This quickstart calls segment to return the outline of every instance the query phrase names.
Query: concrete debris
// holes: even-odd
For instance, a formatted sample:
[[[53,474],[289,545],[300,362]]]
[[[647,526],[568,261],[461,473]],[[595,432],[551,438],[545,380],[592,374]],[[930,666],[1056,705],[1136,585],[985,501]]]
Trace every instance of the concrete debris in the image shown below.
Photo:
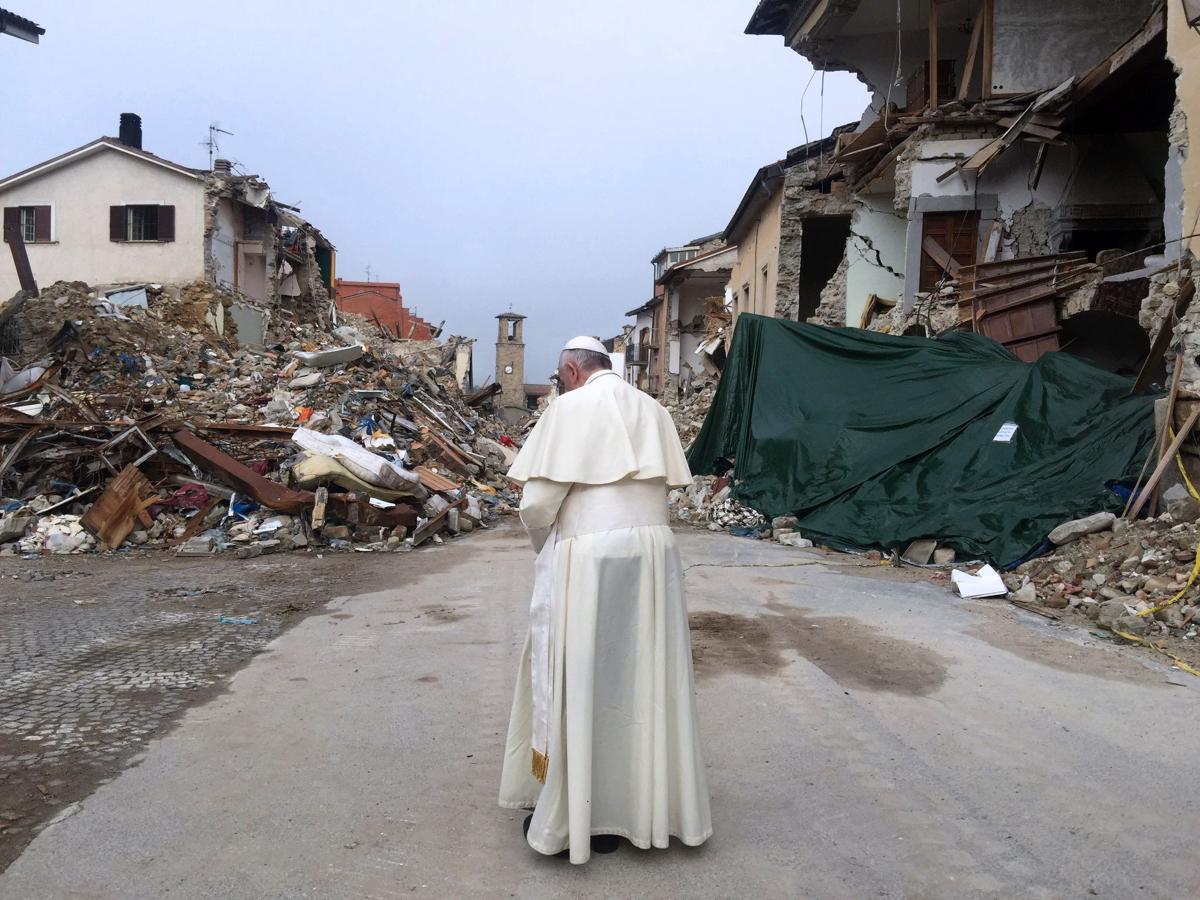
[[[1048,537],[1053,544],[1060,546],[1073,542],[1086,535],[1112,529],[1116,516],[1110,512],[1101,512],[1086,517],[1061,524],[1051,531]]]
[[[173,549],[183,556],[226,552],[248,559],[265,553],[317,549],[403,549],[410,529],[425,539],[463,535],[515,510],[520,493],[503,475],[517,447],[501,422],[467,405],[454,373],[459,340],[398,341],[348,313],[335,329],[321,317],[275,310],[254,346],[240,346],[232,306],[247,299],[205,281],[184,285],[140,284],[124,290],[94,290],[82,282],[58,282],[25,302],[13,320],[16,336],[3,363],[6,390],[0,396],[0,547],[6,555],[52,553]],[[433,501],[443,515],[424,517],[421,505]]]
[[[1121,531],[1093,531],[1055,549],[1054,554],[1030,561],[1004,576],[1014,594],[1021,593],[1021,602],[1054,610],[1058,617],[1080,617],[1081,625],[1093,621],[1102,628],[1148,638],[1191,661],[1200,663],[1200,648],[1194,647],[1200,616],[1200,579],[1192,579],[1200,536],[1200,522],[1176,522],[1169,512],[1154,519],[1137,520]],[[1028,600],[1032,588],[1036,601]]]

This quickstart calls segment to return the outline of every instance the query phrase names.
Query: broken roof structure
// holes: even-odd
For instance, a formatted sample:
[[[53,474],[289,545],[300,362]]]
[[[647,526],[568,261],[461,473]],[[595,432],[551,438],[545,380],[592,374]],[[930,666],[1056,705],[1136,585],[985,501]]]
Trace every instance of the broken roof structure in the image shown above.
[[[1183,149],[1169,141],[1178,113],[1174,71],[1166,56],[1167,9],[1157,0],[1078,0],[1050,5],[1008,0],[937,0],[898,7],[882,0],[762,0],[745,29],[747,33],[779,35],[817,69],[853,71],[874,92],[860,125],[834,135],[829,177],[842,180],[855,208],[837,300],[818,311],[817,321],[932,334],[959,327],[991,335],[1028,361],[1064,345],[1115,369],[1129,367],[1093,341],[1103,314],[1118,330],[1135,323],[1152,275],[1178,256],[1181,228],[1179,172]]]
[[[39,43],[41,35],[45,34],[45,29],[35,23],[8,10],[0,8],[0,36],[5,34],[32,43]]]
[[[181,164],[144,149],[141,118],[134,113],[122,113],[118,137],[104,136],[0,179],[0,200],[6,229],[19,229],[32,270],[44,285],[57,280],[82,281],[101,286],[147,283],[186,284],[200,279],[234,290],[241,298],[233,313],[242,318],[246,334],[265,332],[272,313],[329,320],[335,249],[331,242],[293,207],[274,198],[268,184],[256,175],[235,172],[229,160],[215,160],[211,171]],[[0,267],[0,296],[7,297],[18,289],[17,277],[9,267]]]

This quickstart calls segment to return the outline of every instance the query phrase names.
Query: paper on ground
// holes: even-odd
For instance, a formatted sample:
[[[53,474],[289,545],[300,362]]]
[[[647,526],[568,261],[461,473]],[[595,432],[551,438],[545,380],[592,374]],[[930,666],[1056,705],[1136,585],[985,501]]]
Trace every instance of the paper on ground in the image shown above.
[[[951,572],[951,580],[958,590],[961,597],[968,598],[993,597],[1006,595],[1008,591],[999,573],[989,565],[984,565],[975,575],[956,569]]]

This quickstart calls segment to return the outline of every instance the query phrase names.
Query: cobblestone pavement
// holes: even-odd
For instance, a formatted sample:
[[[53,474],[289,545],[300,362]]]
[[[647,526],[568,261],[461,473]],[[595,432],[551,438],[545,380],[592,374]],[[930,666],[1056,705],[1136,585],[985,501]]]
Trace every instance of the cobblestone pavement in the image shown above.
[[[99,783],[111,777],[188,706],[209,698],[228,676],[291,623],[355,581],[369,583],[376,573],[404,564],[401,556],[288,554],[245,562],[176,559],[170,556],[65,558],[0,563],[0,871],[8,865],[47,820],[65,805],[85,796]],[[251,617],[256,624],[223,623],[219,617]]]

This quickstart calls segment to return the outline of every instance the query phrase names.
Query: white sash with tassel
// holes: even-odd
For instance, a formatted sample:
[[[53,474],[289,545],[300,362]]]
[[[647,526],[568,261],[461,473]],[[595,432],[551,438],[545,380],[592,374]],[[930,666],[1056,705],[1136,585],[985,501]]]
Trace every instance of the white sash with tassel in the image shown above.
[[[532,773],[539,782],[545,783],[549,760],[552,711],[554,707],[555,659],[556,650],[554,633],[555,617],[554,601],[555,585],[554,558],[558,527],[551,531],[536,558],[534,581],[530,610],[531,634],[531,670],[533,710],[531,744],[532,748]]]

